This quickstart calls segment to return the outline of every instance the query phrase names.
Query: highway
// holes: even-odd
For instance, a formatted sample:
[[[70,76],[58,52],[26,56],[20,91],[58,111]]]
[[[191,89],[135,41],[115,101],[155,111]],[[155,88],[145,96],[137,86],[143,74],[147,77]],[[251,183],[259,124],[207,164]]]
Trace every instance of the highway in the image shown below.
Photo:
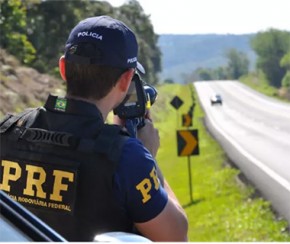
[[[250,182],[257,188],[264,198],[270,201],[278,215],[284,218],[290,223],[290,104],[280,102],[265,96],[236,81],[209,81],[193,82],[201,104],[205,112],[207,127],[221,145],[231,160],[243,173]],[[222,105],[217,104],[211,105],[210,100],[210,96],[215,93],[221,94],[223,101]]]

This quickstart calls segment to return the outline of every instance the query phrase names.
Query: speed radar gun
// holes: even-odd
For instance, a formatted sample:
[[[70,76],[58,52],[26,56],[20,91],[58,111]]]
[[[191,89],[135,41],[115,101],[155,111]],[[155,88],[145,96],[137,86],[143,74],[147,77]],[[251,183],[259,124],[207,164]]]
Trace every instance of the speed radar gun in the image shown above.
[[[148,111],[155,101],[157,97],[158,93],[156,89],[152,86],[143,82],[138,72],[136,72],[133,77],[129,88],[127,94],[122,102],[118,107],[114,109],[114,114],[119,116],[120,118],[125,120],[125,126],[128,131],[132,137],[136,137],[137,130],[141,128],[145,125],[145,118]]]

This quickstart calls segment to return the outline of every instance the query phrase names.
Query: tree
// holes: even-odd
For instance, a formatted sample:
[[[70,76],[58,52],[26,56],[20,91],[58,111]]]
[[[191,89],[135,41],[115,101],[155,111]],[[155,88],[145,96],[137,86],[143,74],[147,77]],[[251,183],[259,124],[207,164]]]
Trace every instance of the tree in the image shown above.
[[[213,70],[212,70],[208,68],[197,68],[193,73],[191,76],[191,77],[195,77],[194,81],[195,80],[211,80],[215,79],[213,77]]]
[[[71,29],[80,19],[80,12],[86,10],[85,1],[59,1],[47,0],[37,4],[31,5],[27,13],[28,18],[29,38],[37,50],[37,56],[35,61],[32,66],[42,72],[48,72],[57,66],[57,61],[59,57],[63,52],[66,39]]]
[[[152,84],[158,83],[156,73],[161,70],[160,51],[157,45],[157,41],[158,37],[154,34],[153,28],[148,16],[145,15],[143,9],[137,1],[132,0],[118,8],[112,7],[108,2],[100,1],[79,0],[77,1],[47,0],[37,4],[31,5],[28,12],[29,26],[29,38],[37,50],[37,57],[33,65],[37,69],[42,72],[47,72],[53,70],[57,65],[57,60],[63,53],[64,49],[64,45],[71,29],[82,19],[92,16],[107,15],[117,18],[121,20],[133,29],[136,34],[139,45],[139,60],[144,66],[146,70],[145,80]]]
[[[276,87],[281,87],[281,82],[286,73],[286,68],[280,66],[280,61],[283,56],[288,52],[290,44],[290,32],[277,30],[278,29],[270,29],[265,32],[260,32],[252,39],[251,44],[252,48],[253,48],[257,55],[257,68],[260,68],[265,74],[270,84]]]
[[[0,43],[1,47],[5,49],[10,53],[17,57],[22,63],[29,64],[34,60],[35,56],[35,52],[36,52],[34,47],[28,39],[26,33],[27,22],[26,15],[26,7],[21,0],[0,0],[0,9],[1,13],[0,18],[0,30],[1,28]]]
[[[280,64],[282,68],[283,67],[287,69],[285,70],[287,70],[285,75],[282,80],[282,86],[285,87],[290,88],[290,52],[288,52],[281,60]]]
[[[157,44],[158,37],[154,32],[153,27],[149,18],[144,12],[137,0],[131,0],[119,8],[112,7],[108,2],[91,0],[66,1],[60,0],[0,0],[1,10],[0,24],[2,35],[0,36],[1,46],[2,47],[18,57],[26,63],[29,63],[40,72],[53,73],[57,70],[59,57],[63,54],[66,40],[72,28],[81,20],[88,17],[102,15],[109,15],[119,19],[131,27],[136,34],[139,45],[139,60],[144,66],[146,71],[145,80],[152,85],[158,83],[157,74],[161,69],[161,53]]]
[[[174,84],[174,80],[170,78],[168,78],[163,81],[165,84]]]
[[[29,39],[33,44],[37,50],[37,54],[35,62],[32,64],[34,68],[41,72],[50,72],[58,66],[58,59],[63,54],[66,40],[72,28],[81,20],[88,17],[107,14],[108,15],[112,15],[114,9],[110,4],[106,2],[83,0],[74,1],[52,0],[45,0],[47,1],[42,1],[38,4],[31,4],[28,9],[27,14],[28,19]]]
[[[243,75],[248,73],[249,65],[249,61],[245,53],[241,52],[238,52],[236,49],[232,48],[233,49],[229,49],[226,53],[226,57],[228,58],[228,65],[227,70],[228,74],[228,78],[233,79],[238,79]]]
[[[146,70],[145,79],[147,83],[154,84],[158,83],[156,74],[161,71],[161,51],[157,45],[158,37],[155,33],[151,22],[149,18],[145,13],[138,1],[134,0],[130,0],[125,4],[120,7],[116,12],[116,17],[123,21],[126,24],[131,27],[136,34],[139,47],[139,60],[142,64]]]
[[[226,67],[220,67],[222,66],[218,67],[214,70],[214,78],[217,80],[224,80],[228,79],[228,68]]]

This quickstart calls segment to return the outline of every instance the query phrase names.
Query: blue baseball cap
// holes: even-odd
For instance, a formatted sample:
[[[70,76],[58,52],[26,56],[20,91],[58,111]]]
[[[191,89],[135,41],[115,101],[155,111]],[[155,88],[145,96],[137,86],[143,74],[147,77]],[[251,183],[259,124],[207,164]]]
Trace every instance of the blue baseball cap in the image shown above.
[[[118,20],[114,19],[109,16],[99,16],[87,18],[81,21],[73,28],[66,43],[65,50],[65,59],[80,64],[93,64],[106,65],[118,68],[137,68],[142,73],[146,73],[143,67],[137,60],[138,50],[138,46],[135,34],[133,33],[131,29],[122,22]]]

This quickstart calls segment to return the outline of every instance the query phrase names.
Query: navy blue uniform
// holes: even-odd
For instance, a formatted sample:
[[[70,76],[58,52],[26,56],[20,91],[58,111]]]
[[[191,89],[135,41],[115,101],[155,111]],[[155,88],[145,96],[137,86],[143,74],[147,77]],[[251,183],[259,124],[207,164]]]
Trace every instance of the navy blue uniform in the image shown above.
[[[156,163],[149,151],[145,148],[140,141],[134,138],[130,138],[126,142],[123,148],[122,156],[115,175],[116,191],[122,203],[126,208],[131,219],[135,222],[145,222],[157,216],[164,208],[167,202],[167,194],[161,185],[156,173]]]

